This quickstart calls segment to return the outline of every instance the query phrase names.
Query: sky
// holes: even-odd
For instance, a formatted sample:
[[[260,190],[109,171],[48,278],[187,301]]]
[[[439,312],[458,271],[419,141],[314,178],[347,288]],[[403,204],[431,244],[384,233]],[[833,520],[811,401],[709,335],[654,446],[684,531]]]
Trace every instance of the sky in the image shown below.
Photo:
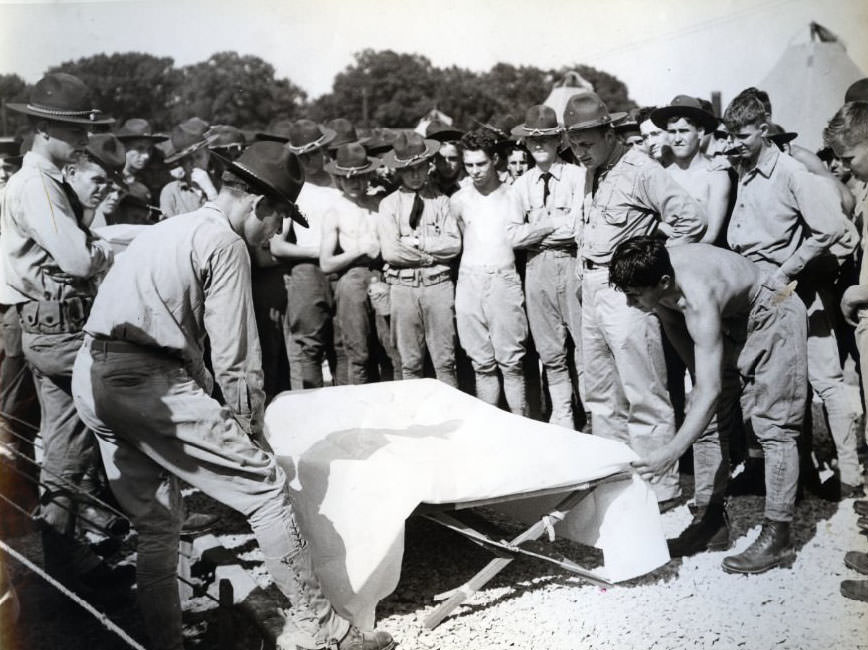
[[[557,68],[570,63],[586,63],[620,77],[638,104],[664,104],[680,93],[708,97],[714,89],[722,92],[724,104],[745,86],[759,84],[789,43],[808,41],[812,19],[836,33],[847,46],[850,57],[868,74],[868,1],[855,0],[550,0],[546,3],[512,0],[159,0],[76,2],[70,0],[13,2],[0,0],[0,73],[15,73],[34,83],[49,66],[98,53],[137,51],[172,57],[179,66],[206,60],[214,52],[229,50],[259,56],[274,65],[277,76],[290,78],[313,98],[330,91],[334,75],[353,63],[353,53],[368,48],[422,54],[438,66],[456,65],[482,72],[499,62]]]

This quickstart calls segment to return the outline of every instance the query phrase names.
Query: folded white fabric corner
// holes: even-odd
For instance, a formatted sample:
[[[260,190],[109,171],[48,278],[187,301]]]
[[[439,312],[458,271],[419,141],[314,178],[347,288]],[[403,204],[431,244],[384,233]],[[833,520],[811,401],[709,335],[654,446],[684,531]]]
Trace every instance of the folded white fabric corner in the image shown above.
[[[312,546],[315,564],[326,594],[339,612],[364,628],[373,626],[376,604],[394,590],[400,577],[405,520],[419,504],[451,504],[510,497],[537,491],[570,486],[622,472],[637,455],[623,444],[510,414],[434,379],[413,380],[288,392],[274,399],[265,414],[266,435],[290,481],[293,502],[300,527]],[[614,583],[655,570],[669,559],[655,497],[649,486],[634,473],[633,478],[600,485],[555,528],[560,536],[603,549],[604,567],[596,572]],[[505,503],[501,509],[532,522],[563,497],[552,495]]]

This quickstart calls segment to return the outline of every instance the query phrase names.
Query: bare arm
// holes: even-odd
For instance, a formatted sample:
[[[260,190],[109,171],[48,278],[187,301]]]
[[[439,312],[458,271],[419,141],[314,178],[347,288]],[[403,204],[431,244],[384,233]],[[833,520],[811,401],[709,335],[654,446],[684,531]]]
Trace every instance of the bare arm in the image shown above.
[[[729,175],[724,171],[710,173],[710,177],[708,202],[706,206],[706,215],[707,219],[706,230],[700,242],[713,244],[719,236],[727,215],[731,186]]]
[[[719,306],[709,297],[687,307],[685,314],[686,326],[694,345],[695,382],[684,421],[671,441],[632,464],[645,480],[663,473],[700,437],[707,427],[716,409],[722,388],[723,343]]]
[[[336,253],[338,245],[338,216],[337,211],[331,210],[326,213],[323,223],[323,228],[319,258],[322,271],[327,274],[342,271],[366,255],[364,251],[348,251],[341,253]]]
[[[319,248],[314,246],[302,246],[289,241],[292,225],[292,220],[288,218],[284,220],[282,232],[272,237],[269,243],[269,247],[271,255],[280,260],[286,260],[290,261],[299,260],[318,260],[319,254]]]

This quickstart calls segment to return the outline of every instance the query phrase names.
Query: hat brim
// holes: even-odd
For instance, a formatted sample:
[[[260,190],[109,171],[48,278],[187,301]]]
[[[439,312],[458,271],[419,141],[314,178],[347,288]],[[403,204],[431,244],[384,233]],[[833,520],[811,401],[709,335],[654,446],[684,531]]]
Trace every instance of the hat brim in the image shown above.
[[[323,168],[329,174],[346,178],[370,173],[374,171],[382,165],[382,160],[378,158],[367,157],[368,164],[363,167],[343,168],[337,165],[337,161],[333,160],[326,163]]]
[[[392,169],[401,169],[414,166],[431,159],[439,150],[441,143],[433,139],[424,139],[425,151],[408,159],[398,159],[392,147],[382,158],[382,164]]]
[[[272,185],[272,184],[260,177],[254,172],[246,167],[215,152],[212,153],[225,164],[226,170],[239,177],[247,183],[253,188],[261,191],[263,195],[275,198],[285,203],[290,207],[290,211],[289,215],[291,219],[305,228],[309,228],[309,224],[296,205],[295,199]]]
[[[124,134],[115,134],[115,137],[122,142],[137,140],[147,140],[153,143],[161,142],[171,139],[166,135],[154,134],[146,135]]]
[[[565,125],[565,131],[569,131],[586,130],[610,125],[624,118],[628,114],[625,112],[615,112],[603,117],[588,121],[580,122],[570,125]]]
[[[426,132],[425,138],[436,140],[441,143],[459,140],[463,137],[464,133],[462,131],[455,129],[450,128],[439,130],[435,133],[427,134]]]
[[[781,145],[786,144],[794,140],[798,137],[798,133],[794,132],[784,132],[766,136],[770,140],[777,144]]]
[[[291,144],[289,140],[285,140],[288,150],[295,155],[300,155],[323,149],[328,148],[337,136],[337,132],[326,127],[320,127],[322,135],[316,140],[301,146],[295,146]]]
[[[624,120],[612,125],[613,129],[617,132],[635,131],[639,131],[639,124],[632,120]]]
[[[208,142],[205,138],[203,140],[188,146],[183,149],[182,150],[169,155],[164,158],[164,162],[167,164],[171,164],[179,161],[183,158],[192,154],[207,146]]]
[[[653,110],[649,117],[656,126],[662,129],[666,129],[670,119],[676,117],[686,117],[697,123],[706,133],[710,133],[714,131],[718,124],[719,120],[713,115],[702,109],[688,106],[666,106]]]
[[[95,119],[91,119],[87,117],[79,117],[60,115],[52,112],[42,111],[28,104],[18,103],[8,103],[6,106],[10,109],[15,111],[36,117],[40,117],[49,121],[83,125],[110,125],[116,122],[115,118],[107,117]]]
[[[557,136],[561,135],[564,131],[564,128],[560,126],[540,129],[528,129],[524,123],[511,129],[511,135],[516,138],[536,137]]]

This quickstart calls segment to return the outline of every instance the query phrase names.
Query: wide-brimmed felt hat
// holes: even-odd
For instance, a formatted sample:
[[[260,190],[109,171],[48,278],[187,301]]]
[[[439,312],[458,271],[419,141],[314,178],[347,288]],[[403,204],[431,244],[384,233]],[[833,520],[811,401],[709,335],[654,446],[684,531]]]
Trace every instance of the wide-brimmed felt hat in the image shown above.
[[[639,131],[639,124],[633,116],[629,113],[621,119],[613,123],[613,129],[617,132],[622,133],[632,131]]]
[[[845,93],[844,102],[847,103],[854,101],[868,102],[868,78],[863,78],[850,85]]]
[[[265,131],[255,133],[255,141],[272,141],[286,143],[289,141],[290,130],[293,124],[291,120],[285,119],[281,119],[273,122],[269,125]]]
[[[790,142],[798,137],[798,133],[794,132],[789,132],[779,125],[774,123],[769,123],[766,134],[767,138],[779,146],[781,146]]]
[[[229,149],[236,148],[240,150],[246,146],[246,140],[242,131],[234,126],[228,125],[213,125],[205,132],[204,137],[206,138],[208,147],[212,150]]]
[[[427,125],[425,136],[427,138],[434,139],[442,143],[444,142],[460,140],[464,133],[463,131],[438,120],[434,120]]]
[[[550,107],[546,105],[536,105],[530,107],[527,111],[525,117],[525,122],[511,129],[511,134],[515,137],[524,138],[528,137],[555,136],[559,135],[563,132],[563,128],[558,123],[555,111]]]
[[[372,172],[383,163],[379,158],[369,157],[363,146],[357,142],[351,142],[342,145],[338,148],[334,159],[324,164],[324,169],[327,173],[347,178]]]
[[[609,113],[608,109],[603,101],[596,93],[589,91],[584,91],[571,96],[568,100],[564,110],[563,121],[566,131],[590,129],[608,125],[621,119],[625,116],[626,112],[619,112]]]
[[[252,189],[289,205],[292,209],[289,216],[302,226],[309,227],[307,220],[299,211],[295,203],[304,183],[304,174],[300,163],[295,155],[288,151],[282,143],[271,141],[259,141],[252,144],[235,160],[228,159],[215,152],[215,156],[225,164],[226,170],[237,176],[250,185]]]
[[[165,156],[165,163],[171,164],[205,147],[208,143],[205,134],[209,128],[209,124],[200,118],[193,117],[178,125],[172,130],[170,139],[172,147],[172,153]]]
[[[370,156],[378,156],[385,153],[391,149],[400,131],[392,129],[380,127],[375,127],[372,131],[371,135],[360,141]]]
[[[671,118],[684,117],[691,119],[707,133],[713,132],[719,121],[713,114],[705,110],[697,98],[685,95],[678,95],[671,101],[670,105],[658,108],[651,113],[650,118],[655,125],[662,129],[666,129],[668,122]]]
[[[297,155],[305,154],[328,147],[337,135],[335,131],[329,128],[321,126],[309,119],[301,119],[290,124],[287,131],[288,137],[286,145],[291,152]]]
[[[513,141],[511,134],[512,129],[520,122],[512,113],[501,114],[495,113],[484,122],[473,120],[479,127],[486,129],[494,134],[498,140],[498,144],[502,144]]]
[[[349,143],[355,143],[359,142],[359,137],[353,124],[347,118],[335,118],[325,123],[324,127],[335,132],[336,135],[327,147],[331,152],[343,145]]]
[[[32,89],[29,103],[12,103],[6,104],[10,109],[36,117],[58,122],[86,125],[109,125],[115,122],[114,118],[106,116],[98,109],[93,107],[90,100],[90,91],[80,79],[67,73],[49,73],[38,81]]]
[[[423,139],[421,135],[415,132],[402,132],[395,139],[392,149],[385,154],[382,160],[383,164],[392,169],[400,169],[416,165],[432,158],[439,150],[441,143],[433,139]]]
[[[148,140],[152,142],[161,142],[169,139],[169,136],[162,134],[156,134],[152,132],[151,126],[147,120],[136,118],[130,118],[116,131],[115,135],[120,141],[125,142],[131,140]]]
[[[89,136],[85,151],[88,157],[92,159],[102,167],[115,183],[125,187],[122,173],[126,163],[126,149],[124,145],[115,135],[108,133],[97,133]]]

